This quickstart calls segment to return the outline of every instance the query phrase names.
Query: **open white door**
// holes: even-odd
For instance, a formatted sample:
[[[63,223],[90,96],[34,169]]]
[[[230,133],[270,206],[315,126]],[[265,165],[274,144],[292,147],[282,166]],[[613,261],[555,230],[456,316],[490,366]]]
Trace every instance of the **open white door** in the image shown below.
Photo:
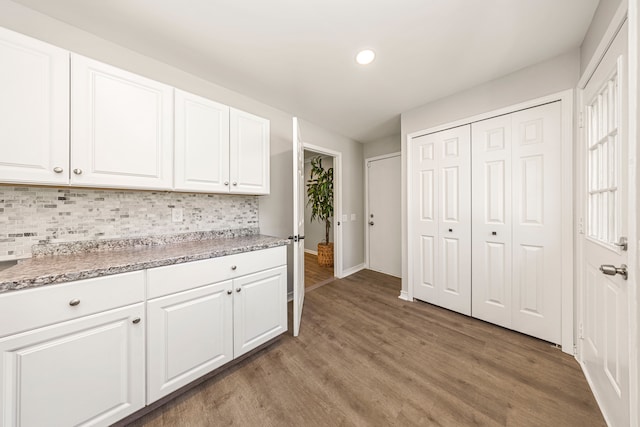
[[[586,164],[585,185],[586,230],[583,236],[583,257],[582,264],[584,281],[582,285],[580,336],[580,357],[586,375],[607,422],[611,426],[630,426],[630,405],[638,405],[630,400],[630,330],[629,288],[635,281],[632,268],[627,277],[627,264],[633,261],[628,254],[625,238],[631,238],[629,224],[635,221],[635,214],[629,204],[628,136],[626,130],[628,116],[626,68],[627,38],[627,23],[620,30],[598,67],[582,92],[582,107],[584,122],[583,158]]]
[[[304,150],[297,118],[293,117],[293,235],[293,295],[293,335],[298,337],[299,333],[305,293],[304,274],[304,202],[305,198],[304,181]]]

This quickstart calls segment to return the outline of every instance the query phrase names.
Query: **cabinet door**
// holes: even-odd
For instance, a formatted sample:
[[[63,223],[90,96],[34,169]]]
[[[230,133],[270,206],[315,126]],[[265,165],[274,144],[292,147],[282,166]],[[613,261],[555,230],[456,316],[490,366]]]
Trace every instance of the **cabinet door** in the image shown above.
[[[270,190],[270,124],[268,120],[231,108],[230,113],[230,170],[231,192],[246,194],[268,194]]]
[[[107,426],[143,407],[145,378],[144,359],[144,324],[134,319],[144,319],[144,305],[142,303],[10,336],[0,340],[0,354],[3,368],[0,372],[0,402],[0,425],[4,427],[53,426]]]
[[[130,188],[171,189],[173,164],[173,91],[171,87],[160,83],[84,57],[72,54],[71,100],[71,181],[72,185]]]
[[[17,33],[0,28],[0,118],[0,182],[55,184],[68,184],[69,178],[69,52]]]
[[[229,107],[183,91],[175,90],[175,180],[174,185],[175,189],[180,190],[211,192],[229,192]]]
[[[284,333],[287,329],[287,294],[286,265],[277,268],[242,277],[234,280],[233,285],[235,289],[233,305],[234,327],[234,357],[237,357]]]
[[[233,297],[231,280],[151,300],[147,304],[148,320],[148,404],[174,391],[231,360],[233,356],[233,346],[232,303]]]

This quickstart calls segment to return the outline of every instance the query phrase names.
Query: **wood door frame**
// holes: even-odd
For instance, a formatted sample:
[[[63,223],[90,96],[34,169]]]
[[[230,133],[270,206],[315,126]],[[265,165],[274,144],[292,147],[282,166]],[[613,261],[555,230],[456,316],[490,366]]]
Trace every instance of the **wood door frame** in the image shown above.
[[[640,68],[638,52],[640,45],[640,13],[637,0],[623,0],[619,6],[582,75],[577,85],[577,107],[581,110],[584,101],[583,91],[624,23],[628,20],[628,46],[626,71],[628,79],[628,116],[625,130],[628,140],[628,157],[630,161],[628,172],[628,235],[628,268],[630,273],[628,281],[629,317],[629,384],[630,426],[640,427],[640,406],[637,402],[640,398],[640,342],[638,336],[640,332],[640,294],[637,277],[640,272],[640,264],[638,260],[638,225],[639,218],[637,211],[639,201],[637,196],[638,180],[638,139],[640,132],[638,128],[639,96],[638,72]],[[578,127],[576,153],[576,222],[578,226],[576,233],[576,249],[577,297],[576,304],[578,325],[583,321],[584,309],[582,304],[584,293],[584,239],[581,227],[585,227],[580,217],[586,218],[585,187],[586,180],[585,153],[580,148],[585,141],[585,130]],[[576,355],[583,371],[582,350],[579,345],[580,354]]]
[[[406,215],[403,219],[406,225],[406,230],[404,250],[407,256],[403,261],[403,271],[407,271],[407,292],[402,291],[400,298],[413,302],[413,252],[411,242],[412,230],[412,195],[410,190],[411,184],[412,168],[410,159],[413,158],[412,147],[412,139],[421,136],[473,123],[479,121],[557,101],[562,102],[561,125],[561,157],[562,164],[569,167],[562,167],[561,198],[562,225],[561,246],[561,254],[563,259],[561,276],[562,298],[562,325],[561,329],[562,333],[561,343],[563,352],[575,356],[574,287],[574,235],[573,231],[574,217],[574,195],[573,188],[574,152],[574,122],[573,118],[574,98],[574,90],[570,89],[553,94],[520,103],[499,109],[407,134],[407,154],[405,162],[407,194],[405,206]]]
[[[370,265],[369,233],[368,220],[370,214],[369,209],[369,169],[367,166],[369,162],[373,161],[382,160],[395,157],[401,157],[401,152],[395,152],[391,153],[367,158],[364,159],[365,179],[365,219],[364,223],[365,243],[365,268],[369,269]],[[401,179],[401,173],[400,176]]]
[[[334,249],[334,276],[340,278],[344,278],[342,254],[343,250],[342,237],[342,225],[338,225],[338,222],[342,223],[342,153],[319,146],[303,142],[303,150],[307,150],[333,158],[334,180],[334,216],[333,227]],[[304,202],[306,203],[306,197]]]

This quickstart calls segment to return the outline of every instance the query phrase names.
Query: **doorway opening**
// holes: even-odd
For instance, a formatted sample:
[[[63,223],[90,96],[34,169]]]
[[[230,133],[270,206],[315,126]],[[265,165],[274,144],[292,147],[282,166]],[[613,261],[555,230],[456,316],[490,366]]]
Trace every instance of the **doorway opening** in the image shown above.
[[[304,211],[305,234],[304,245],[304,261],[305,290],[307,291],[315,289],[333,281],[339,276],[339,234],[340,220],[338,201],[339,185],[339,158],[338,154],[319,147],[304,144],[304,198],[302,202],[305,206]],[[328,234],[325,222],[317,219],[311,220],[312,210],[309,200],[308,185],[311,178],[312,160],[319,160],[315,166],[321,166],[323,170],[333,169],[333,215],[329,220]],[[319,248],[319,244],[323,245],[327,243],[332,247],[333,255],[330,260],[323,256],[318,254],[319,250],[326,250],[326,248]],[[327,242],[327,233],[329,238]]]

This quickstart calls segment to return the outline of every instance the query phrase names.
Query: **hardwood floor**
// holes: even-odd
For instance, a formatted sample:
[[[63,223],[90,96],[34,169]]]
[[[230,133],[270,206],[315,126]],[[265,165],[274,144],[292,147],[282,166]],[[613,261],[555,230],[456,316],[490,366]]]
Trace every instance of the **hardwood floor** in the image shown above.
[[[288,333],[277,342],[135,422],[133,426],[388,426],[434,425],[451,426],[483,425],[508,426],[601,426],[605,423],[576,361],[548,343],[420,302],[411,303],[398,299],[401,284],[397,278],[366,270],[318,288],[306,295],[300,337],[294,338]]]
[[[318,265],[317,256],[309,253],[304,252],[305,272],[305,289],[310,290],[328,283],[334,280],[334,267],[323,267]]]

